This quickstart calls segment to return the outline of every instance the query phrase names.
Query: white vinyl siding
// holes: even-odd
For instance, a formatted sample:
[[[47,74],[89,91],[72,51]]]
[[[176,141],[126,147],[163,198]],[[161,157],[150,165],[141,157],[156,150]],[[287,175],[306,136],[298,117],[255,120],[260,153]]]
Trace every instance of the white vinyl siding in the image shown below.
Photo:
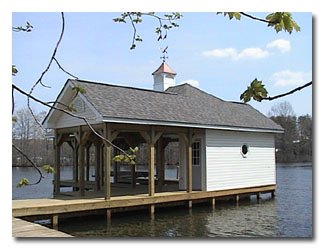
[[[240,188],[264,185],[275,184],[276,180],[275,155],[274,140],[274,135],[269,133],[244,132],[212,130],[206,130],[206,179],[207,191]],[[248,152],[245,158],[241,153],[241,147],[244,143],[248,146]]]

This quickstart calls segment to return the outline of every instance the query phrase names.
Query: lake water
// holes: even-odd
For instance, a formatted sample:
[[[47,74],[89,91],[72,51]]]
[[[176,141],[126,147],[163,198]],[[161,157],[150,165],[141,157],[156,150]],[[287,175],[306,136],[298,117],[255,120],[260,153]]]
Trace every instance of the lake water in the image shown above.
[[[277,195],[274,199],[268,194],[263,194],[259,203],[254,196],[247,200],[241,200],[239,204],[228,202],[217,203],[214,210],[210,205],[198,205],[194,204],[192,209],[182,207],[157,209],[153,220],[147,212],[137,213],[112,214],[111,224],[107,225],[104,217],[97,217],[71,223],[60,223],[59,230],[80,237],[202,237],[312,237],[313,231],[313,213],[312,204],[313,200],[312,169],[311,164],[293,164],[285,165],[277,164]],[[37,176],[31,168],[13,168],[13,199],[40,198],[52,198],[52,176],[47,176],[40,185],[23,187],[18,189],[16,185],[20,178],[25,177],[31,180]],[[63,169],[62,175],[70,175],[68,169]]]

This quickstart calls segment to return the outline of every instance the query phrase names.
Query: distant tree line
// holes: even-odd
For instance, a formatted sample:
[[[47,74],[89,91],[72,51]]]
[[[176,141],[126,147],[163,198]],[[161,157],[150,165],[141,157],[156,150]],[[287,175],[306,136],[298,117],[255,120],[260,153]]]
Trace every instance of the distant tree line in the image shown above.
[[[269,113],[269,117],[278,124],[282,126],[284,130],[285,130],[283,134],[278,134],[275,136],[276,158],[277,162],[312,162],[312,117],[308,114],[297,117],[294,112],[292,106],[287,102],[283,102],[276,105],[274,105]]]
[[[16,111],[14,114],[15,119],[12,123],[12,139],[13,143],[19,147],[34,163],[40,166],[53,163],[54,159],[53,150],[53,145],[52,140],[46,138],[46,132],[36,123],[35,119],[27,108],[23,108]],[[31,166],[27,159],[20,154],[20,153],[13,149],[12,152],[12,166]],[[46,112],[44,111],[35,115],[36,119],[40,122],[42,121],[46,114]]]

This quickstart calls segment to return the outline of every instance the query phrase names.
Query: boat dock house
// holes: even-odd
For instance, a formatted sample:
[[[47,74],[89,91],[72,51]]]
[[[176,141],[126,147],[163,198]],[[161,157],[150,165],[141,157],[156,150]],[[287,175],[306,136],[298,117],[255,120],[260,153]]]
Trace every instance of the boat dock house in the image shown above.
[[[45,127],[55,131],[55,156],[54,197],[70,196],[78,200],[69,208],[64,210],[62,202],[55,207],[50,208],[45,212],[56,216],[67,211],[78,211],[77,205],[82,197],[89,198],[81,210],[106,209],[128,206],[148,205],[153,214],[155,204],[176,201],[188,201],[190,207],[194,199],[209,198],[213,199],[220,196],[235,195],[266,192],[274,192],[276,188],[276,174],[274,134],[284,132],[281,127],[248,104],[225,101],[188,84],[175,85],[176,73],[164,61],[153,74],[154,82],[152,90],[121,86],[82,80],[67,80],[57,99],[55,106],[62,109],[73,104],[75,115],[85,117],[90,124],[92,129],[81,119],[74,117],[55,109],[50,110],[43,123]],[[145,144],[147,148],[147,174],[140,176],[137,172],[137,166],[130,166],[130,184],[119,183],[119,163],[112,160],[115,155],[120,153],[115,147],[99,138],[94,131],[124,150]],[[179,180],[170,181],[165,176],[165,148],[172,142],[177,142],[179,155]],[[71,180],[62,180],[60,173],[60,155],[63,143],[67,143],[71,147],[73,154],[73,171]],[[95,174],[89,174],[89,147],[94,147],[94,156]],[[25,210],[25,214],[32,215],[36,209]],[[23,209],[17,209],[16,216],[24,214]],[[63,192],[64,187],[70,187],[73,191]],[[94,197],[102,199],[90,201]],[[127,184],[129,189],[122,188]],[[75,91],[80,88],[85,91]]]

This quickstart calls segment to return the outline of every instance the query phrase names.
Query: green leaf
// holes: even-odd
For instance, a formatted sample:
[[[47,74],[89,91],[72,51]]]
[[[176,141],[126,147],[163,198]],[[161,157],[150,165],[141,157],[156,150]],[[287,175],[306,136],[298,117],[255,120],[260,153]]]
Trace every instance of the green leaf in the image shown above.
[[[51,173],[55,173],[55,169],[50,165],[43,165],[42,168],[42,170],[46,172],[47,174]]]
[[[247,88],[240,96],[240,99],[245,103],[249,102],[251,99],[252,98],[257,101],[260,102],[261,102],[263,98],[266,98],[268,93],[261,81],[258,81],[256,77]]]
[[[25,178],[22,178],[18,183],[16,187],[19,188],[25,185],[28,185],[29,184],[29,180]]]
[[[136,147],[134,149],[130,147],[131,148],[129,148],[132,153],[135,154],[138,150],[140,148]]]
[[[64,109],[68,110],[67,111],[73,112],[77,112],[77,108],[76,110],[74,103],[72,103]]]
[[[15,76],[18,72],[18,71],[15,65],[12,65],[12,76]]]
[[[300,27],[297,24],[292,17],[291,13],[287,12],[275,12],[266,16],[266,21],[267,19],[270,23],[267,26],[274,27],[277,33],[282,30],[283,30],[291,34],[294,28],[297,32],[300,31]]]
[[[82,87],[80,85],[77,85],[71,89],[75,91],[78,93],[79,92],[83,94],[87,93],[86,92],[86,90]]]
[[[12,117],[12,122],[17,122],[17,117],[13,116]]]

